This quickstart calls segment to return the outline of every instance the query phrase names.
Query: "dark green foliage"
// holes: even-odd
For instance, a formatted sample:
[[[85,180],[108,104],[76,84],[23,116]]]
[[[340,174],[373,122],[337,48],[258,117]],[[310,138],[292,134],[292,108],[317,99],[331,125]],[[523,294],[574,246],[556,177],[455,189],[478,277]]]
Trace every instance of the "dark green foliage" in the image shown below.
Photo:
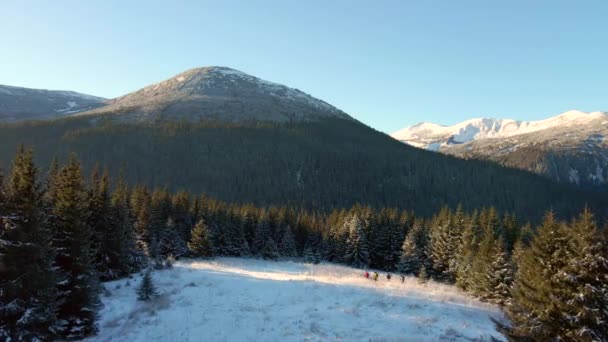
[[[456,257],[457,258],[456,275],[456,285],[460,288],[466,290],[472,290],[474,285],[472,278],[472,270],[479,244],[482,234],[479,228],[477,220],[477,211],[473,215],[466,220],[464,229],[461,238]]]
[[[364,223],[360,217],[355,213],[350,219],[345,222],[346,227],[348,228],[349,234],[346,243],[346,252],[345,261],[349,264],[355,267],[368,267],[370,262],[370,254],[368,241],[366,233],[364,230]]]
[[[290,225],[286,225],[283,229],[283,231],[279,246],[279,251],[282,257],[293,257],[297,256],[297,252],[294,237]]]
[[[569,237],[568,244],[569,257],[562,271],[555,276],[563,287],[560,292],[561,300],[556,302],[562,316],[562,320],[568,324],[562,327],[566,339],[585,341],[597,341],[608,340],[608,243],[597,229],[593,216],[587,208],[570,226],[568,232]]]
[[[158,294],[151,275],[151,271],[148,269],[144,274],[140,285],[136,291],[138,300],[143,301],[147,301],[157,296]]]
[[[55,287],[60,278],[54,268],[54,252],[50,244],[50,235],[43,212],[42,193],[37,180],[37,170],[34,165],[31,151],[26,151],[21,147],[17,153],[5,186],[0,191],[1,204],[0,213],[0,340],[48,340],[54,338],[59,330],[57,318],[58,302],[58,294]]]
[[[538,221],[543,211],[551,207],[565,217],[574,216],[588,203],[603,217],[608,207],[606,199],[597,194],[583,192],[565,185],[558,185],[542,177],[476,160],[461,160],[408,146],[353,120],[331,119],[305,122],[279,123],[244,122],[238,123],[205,122],[195,123],[120,124],[107,117],[94,120],[90,116],[43,122],[0,125],[0,160],[9,160],[18,143],[34,146],[43,165],[47,165],[55,155],[64,160],[70,152],[77,152],[88,171],[96,164],[107,165],[114,176],[123,165],[128,165],[125,175],[129,183],[141,182],[150,187],[169,185],[172,190],[185,189],[192,193],[206,192],[209,196],[233,203],[253,203],[260,206],[285,205],[326,210],[364,203],[378,208],[400,206],[425,217],[433,215],[443,206],[455,207],[462,201],[467,211],[493,205],[502,212],[514,213],[521,219]]]
[[[190,252],[193,256],[202,257],[209,257],[213,255],[211,246],[209,241],[208,232],[208,228],[204,220],[202,219],[197,222],[197,223],[193,229],[191,235],[191,239],[188,246]]]
[[[418,274],[426,259],[426,255],[425,255],[427,239],[422,220],[417,220],[408,233],[402,245],[401,253],[397,270],[403,274]]]
[[[62,332],[67,339],[77,339],[94,334],[97,330],[96,324],[97,312],[100,305],[99,297],[100,289],[97,273],[95,269],[91,244],[94,230],[86,223],[88,205],[87,204],[87,193],[83,181],[79,164],[73,156],[69,163],[60,170],[53,184],[55,190],[52,211],[54,219],[54,236],[53,245],[57,251],[57,264],[66,280],[61,282],[59,287],[62,303],[59,312],[59,318],[63,323]]]
[[[416,274],[423,283],[430,278],[450,282],[455,279],[457,285],[483,300],[503,305],[513,325],[501,327],[512,339],[549,340],[559,339],[579,341],[606,340],[608,289],[607,232],[599,232],[588,209],[569,225],[562,223],[550,212],[535,236],[529,225],[519,228],[513,215],[500,216],[495,208],[483,209],[470,215],[459,207],[455,210],[444,208],[430,220],[416,219],[415,213],[357,205],[328,213],[288,207],[262,207],[226,203],[204,196],[195,198],[184,192],[173,194],[159,188],[151,196],[144,186],[135,186],[131,192],[125,182],[119,179],[110,197],[109,178],[95,173],[88,188],[83,183],[79,163],[73,159],[64,168],[55,163],[49,172],[46,194],[38,188],[31,154],[21,149],[10,175],[0,189],[0,212],[3,224],[0,231],[0,267],[2,290],[0,294],[0,337],[22,339],[78,339],[94,333],[99,291],[98,278],[109,279],[126,275],[139,267],[137,250],[147,253],[155,268],[164,268],[173,264],[175,257],[187,252],[195,256],[227,255],[236,256],[249,254],[250,245],[256,256],[269,259],[303,255],[306,262],[317,263],[326,260],[346,263],[358,267],[373,267]],[[138,293],[144,301],[156,293],[148,272]]]
[[[568,239],[566,227],[560,222],[556,220],[553,213],[548,213],[543,223],[537,230],[537,234],[530,247],[523,252],[519,259],[518,269],[513,290],[513,304],[508,311],[509,318],[514,324],[513,334],[517,336],[526,336],[538,340],[552,340],[559,336],[563,337],[562,330],[563,322],[559,308],[555,304],[561,285],[557,280],[556,276],[567,262],[567,249]]]
[[[258,221],[255,229],[254,238],[252,246],[252,250],[254,254],[261,256],[265,258],[269,258],[274,259],[278,254],[278,248],[273,238],[273,234],[270,225],[270,219],[268,214],[263,214]]]

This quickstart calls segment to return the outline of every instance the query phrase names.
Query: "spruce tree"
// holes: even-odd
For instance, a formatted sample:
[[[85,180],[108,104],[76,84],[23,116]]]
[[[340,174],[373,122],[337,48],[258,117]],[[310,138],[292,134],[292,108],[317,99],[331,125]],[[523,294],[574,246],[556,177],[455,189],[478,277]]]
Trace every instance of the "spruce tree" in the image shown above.
[[[93,241],[92,248],[95,253],[95,262],[97,271],[101,280],[108,280],[115,279],[118,275],[114,269],[112,260],[115,245],[113,242],[116,237],[113,230],[114,224],[111,209],[109,190],[109,181],[107,172],[104,172],[102,177],[99,176],[97,167],[96,166],[91,177],[91,182],[88,193],[88,205],[89,203],[87,223],[93,230]]]
[[[187,242],[182,240],[182,236],[178,230],[178,227],[172,217],[168,217],[165,227],[161,230],[159,243],[161,255],[165,258],[170,255],[177,258],[187,253],[188,251],[187,246]]]
[[[456,242],[452,240],[452,236],[450,231],[452,228],[452,220],[450,210],[444,207],[437,216],[432,220],[430,234],[430,256],[432,263],[433,276],[439,279],[450,281],[454,278],[450,271],[450,263],[454,255],[455,247],[452,245]]]
[[[284,257],[293,257],[297,256],[296,246],[293,234],[290,225],[287,224],[283,229],[283,233],[282,237],[280,241],[279,250],[280,254]]]
[[[276,259],[278,256],[278,247],[272,236],[272,231],[269,223],[270,218],[267,214],[263,214],[263,216],[259,218],[258,223],[256,227],[253,245],[254,250],[258,252],[256,254],[266,259]]]
[[[138,300],[143,301],[147,301],[157,296],[158,294],[151,275],[151,270],[147,269],[143,277],[140,285],[136,291]]]
[[[150,239],[149,235],[150,231],[149,229],[150,221],[150,204],[151,199],[147,189],[142,186],[137,186],[132,193],[130,202],[134,221],[133,224],[136,242],[136,247],[139,252],[144,254],[150,257],[149,246]]]
[[[211,246],[209,240],[208,232],[208,228],[203,218],[201,218],[197,223],[193,229],[191,235],[191,239],[188,245],[189,250],[192,255],[199,257],[210,257],[213,255]]]
[[[510,302],[511,292],[511,288],[513,281],[513,268],[506,250],[503,239],[501,238],[494,241],[489,264],[485,271],[485,279],[482,283],[483,287],[481,299],[501,305],[508,305]]]
[[[62,301],[59,312],[59,319],[63,323],[62,332],[67,339],[79,339],[96,333],[97,329],[96,324],[97,314],[100,304],[99,298],[100,288],[93,258],[94,254],[91,248],[91,242],[93,234],[92,228],[86,223],[87,213],[87,194],[82,178],[80,165],[73,155],[68,164],[60,170],[53,184],[55,190],[53,202],[52,214],[56,218],[53,244],[57,249],[57,264],[65,278],[59,285],[60,294]]]
[[[133,220],[130,201],[130,192],[123,175],[121,174],[111,199],[111,204],[113,220],[114,248],[113,247],[114,261],[112,268],[116,270],[118,276],[125,276],[139,269],[142,265],[141,255],[135,251],[136,247],[135,235],[133,229]]]
[[[461,240],[455,257],[458,259],[458,264],[456,270],[456,286],[464,290],[471,290],[474,283],[472,280],[472,269],[478,249],[479,243],[481,236],[477,222],[477,213],[475,212],[472,216],[468,218],[461,236]]]
[[[50,245],[50,236],[43,212],[42,194],[37,178],[38,171],[33,163],[32,152],[21,147],[15,157],[12,169],[5,185],[0,191],[2,200],[0,212],[0,271],[0,340],[49,340],[55,338],[59,328],[57,323],[58,297],[56,282],[60,280],[54,266],[54,252]]]
[[[418,274],[424,261],[424,249],[425,247],[422,234],[423,234],[423,226],[421,221],[417,221],[409,231],[402,245],[401,253],[397,270],[403,274]]]
[[[424,265],[421,266],[418,276],[418,281],[423,284],[428,282],[429,278],[429,276],[426,270],[428,268]]]
[[[368,242],[366,234],[364,230],[364,222],[359,218],[358,214],[354,214],[346,223],[348,225],[349,233],[348,239],[346,243],[346,254],[345,259],[347,263],[355,267],[363,268],[364,267],[368,267],[370,262],[370,255]]]
[[[537,230],[537,234],[529,248],[524,251],[518,259],[518,263],[514,286],[512,292],[512,305],[507,307],[507,315],[512,323],[512,327],[509,332],[512,337],[518,339],[527,338],[540,341],[546,341],[566,338],[562,327],[568,326],[556,301],[560,299],[560,294],[563,284],[557,278],[568,262],[568,235],[567,230],[563,224],[556,220],[553,213],[549,212],[545,217],[542,224]]]
[[[570,255],[564,268],[556,276],[563,288],[561,292],[561,300],[556,302],[562,316],[561,322],[567,322],[562,327],[565,339],[584,341],[608,341],[608,253],[606,241],[598,230],[592,214],[587,207],[567,230],[569,237],[569,251]]]
[[[250,251],[249,249],[249,245],[246,239],[245,234],[243,227],[235,215],[232,214],[233,208],[231,208],[229,213],[225,213],[222,217],[222,225],[225,232],[226,240],[226,254],[232,256],[239,256],[248,255]]]

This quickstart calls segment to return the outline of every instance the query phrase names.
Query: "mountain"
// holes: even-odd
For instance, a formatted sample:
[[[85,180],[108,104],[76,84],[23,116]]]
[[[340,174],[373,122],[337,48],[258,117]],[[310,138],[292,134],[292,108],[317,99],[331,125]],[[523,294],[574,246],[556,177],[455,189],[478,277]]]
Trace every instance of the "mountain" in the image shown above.
[[[518,121],[506,119],[472,119],[453,126],[444,126],[428,123],[422,123],[403,129],[392,134],[394,138],[411,145],[469,159],[473,158],[494,161],[506,166],[533,172],[547,176],[557,181],[572,183],[586,188],[601,189],[608,189],[608,142],[605,138],[608,134],[608,114],[603,112],[593,112],[569,111],[548,119],[537,121]]]
[[[179,74],[172,78],[109,101],[106,106],[82,113],[82,115],[114,114],[127,121],[147,121],[163,119],[195,121],[202,119],[216,119],[228,121],[257,120],[283,122],[293,120],[305,120],[326,117],[335,117],[348,118],[350,117],[338,109],[297,89],[266,81],[231,68],[214,66],[192,69]]]
[[[421,216],[431,215],[444,206],[455,207],[461,203],[466,211],[492,205],[502,212],[511,212],[526,220],[538,220],[549,207],[568,217],[575,215],[588,203],[601,218],[605,214],[608,203],[604,197],[569,186],[557,184],[543,177],[478,160],[467,161],[407,146],[355,120],[335,107],[295,89],[265,81],[228,68],[208,67],[188,71],[168,80],[110,101],[106,106],[57,120],[0,124],[0,165],[8,165],[18,146],[24,144],[34,148],[37,163],[44,171],[54,157],[65,161],[71,153],[76,153],[88,173],[98,164],[115,176],[121,173],[130,184],[144,184],[150,187],[165,186],[172,190],[186,189],[192,193],[204,193],[223,201],[264,205],[288,205],[324,211],[332,208],[349,207],[357,203],[378,207],[389,206],[412,210]]]
[[[0,122],[11,122],[23,120],[42,119],[49,119],[66,116],[86,110],[96,108],[103,105],[106,99],[102,98],[70,91],[59,91],[16,87],[4,85],[0,85]]]

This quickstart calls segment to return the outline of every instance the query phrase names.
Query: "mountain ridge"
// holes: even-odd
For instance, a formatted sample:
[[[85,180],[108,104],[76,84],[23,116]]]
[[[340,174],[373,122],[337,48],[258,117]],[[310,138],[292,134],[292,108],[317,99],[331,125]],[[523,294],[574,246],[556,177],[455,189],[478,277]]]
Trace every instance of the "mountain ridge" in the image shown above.
[[[106,106],[76,114],[82,115],[116,114],[124,121],[141,121],[162,119],[195,121],[208,118],[232,121],[251,120],[274,121],[306,120],[324,117],[333,117],[352,118],[337,108],[300,90],[262,79],[228,67],[211,66],[190,69],[157,83],[152,84],[130,93],[108,101]]]
[[[435,150],[440,148],[471,141],[492,138],[504,138],[522,134],[531,133],[553,128],[579,124],[585,124],[597,119],[608,119],[608,113],[599,111],[591,112],[584,112],[576,110],[571,110],[543,120],[529,121],[493,118],[473,118],[450,126],[437,124],[429,122],[423,122],[407,127],[390,134],[396,139],[414,146]]]
[[[595,112],[569,111],[544,120],[532,121],[518,121],[506,119],[473,119],[451,126],[445,126],[424,123],[412,126],[394,133],[391,137],[416,147],[423,148],[466,159],[478,159],[496,162],[504,166],[515,168],[543,175],[559,182],[571,183],[581,187],[608,191],[608,116],[608,112]]]
[[[64,90],[52,90],[20,87],[5,85],[0,85],[0,121],[11,122],[29,120],[51,119],[68,116],[75,113],[95,108],[103,105],[108,100],[104,98],[72,91]]]

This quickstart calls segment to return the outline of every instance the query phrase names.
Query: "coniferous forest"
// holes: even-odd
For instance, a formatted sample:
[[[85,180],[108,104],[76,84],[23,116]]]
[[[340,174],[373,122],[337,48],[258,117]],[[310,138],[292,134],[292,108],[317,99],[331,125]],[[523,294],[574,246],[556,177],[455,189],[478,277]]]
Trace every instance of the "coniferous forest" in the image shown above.
[[[512,340],[545,341],[549,340],[604,341],[608,339],[608,235],[606,229],[600,229],[592,212],[586,209],[569,221],[560,220],[555,212],[548,211],[539,225],[520,221],[515,215],[488,207],[465,211],[462,206],[442,209],[430,217],[418,216],[415,212],[391,207],[376,208],[360,205],[327,211],[285,206],[260,207],[249,204],[223,202],[205,195],[128,185],[122,176],[112,179],[102,166],[85,175],[75,155],[65,163],[53,162],[44,175],[35,164],[33,151],[20,147],[11,165],[2,175],[0,197],[0,289],[0,338],[13,341],[65,339],[75,340],[96,334],[102,287],[100,282],[128,276],[132,273],[147,270],[137,297],[145,301],[156,292],[148,270],[171,267],[173,260],[186,257],[241,256],[269,259],[301,257],[310,262],[330,261],[362,268],[374,268],[453,284],[482,300],[501,305],[511,324],[497,322],[501,331]]]

